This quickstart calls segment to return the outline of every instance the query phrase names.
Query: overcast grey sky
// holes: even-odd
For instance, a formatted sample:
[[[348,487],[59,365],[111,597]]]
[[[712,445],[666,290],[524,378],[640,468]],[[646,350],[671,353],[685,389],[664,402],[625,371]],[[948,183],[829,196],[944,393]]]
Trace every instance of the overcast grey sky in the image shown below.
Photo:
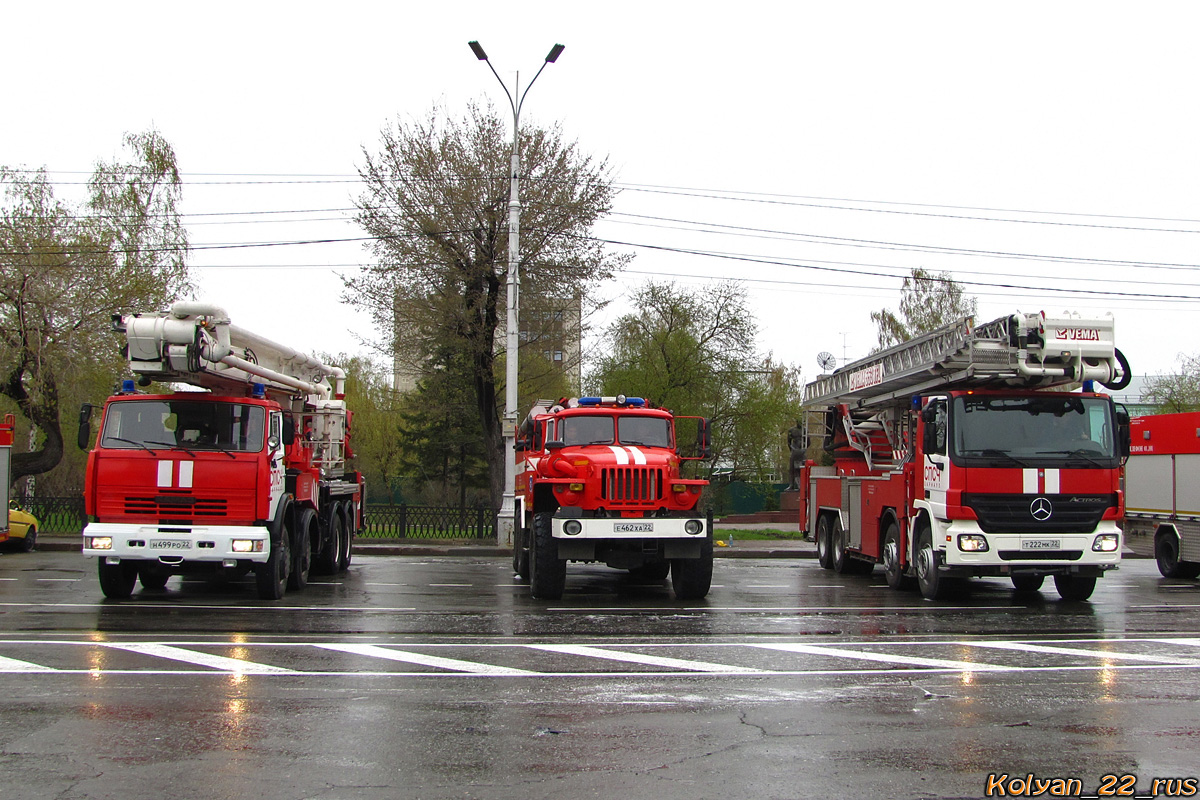
[[[0,164],[48,168],[68,198],[99,158],[113,158],[123,133],[155,126],[173,143],[185,178],[184,200],[200,297],[226,306],[238,324],[305,350],[358,352],[355,336],[373,335],[365,318],[338,302],[340,279],[368,257],[356,242],[223,248],[212,245],[353,238],[362,234],[349,220],[362,147],[375,148],[382,125],[397,117],[423,117],[435,103],[458,115],[472,99],[508,106],[497,81],[466,45],[478,38],[505,81],[531,79],[553,43],[567,46],[528,94],[523,121],[558,124],[587,151],[610,158],[621,190],[613,215],[595,233],[637,253],[628,274],[603,290],[620,312],[624,290],[653,276],[697,286],[722,277],[744,280],[761,329],[758,347],[803,368],[806,380],[818,375],[817,352],[858,358],[876,341],[870,311],[898,305],[900,281],[914,266],[949,272],[979,299],[981,319],[1021,310],[1115,315],[1117,341],[1138,375],[1173,370],[1179,353],[1200,353],[1195,328],[1200,301],[1200,158],[1196,152],[1199,6],[1189,2],[744,2],[717,6],[683,2],[499,3],[17,2],[0,3],[5,120],[0,130]]]

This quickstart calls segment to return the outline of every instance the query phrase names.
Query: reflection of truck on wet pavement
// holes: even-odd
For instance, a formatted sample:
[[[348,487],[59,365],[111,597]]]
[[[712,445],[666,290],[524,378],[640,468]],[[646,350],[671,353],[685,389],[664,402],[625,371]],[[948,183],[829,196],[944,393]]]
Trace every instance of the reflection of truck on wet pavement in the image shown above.
[[[525,508],[514,537],[514,570],[529,581],[534,598],[556,599],[563,595],[567,561],[597,561],[657,580],[671,574],[675,595],[680,599],[704,598],[710,587],[713,562],[712,517],[696,510],[706,481],[681,477],[682,462],[707,457],[708,429],[705,419],[678,417],[639,398],[618,396],[539,401],[518,431],[517,448],[519,460],[515,492]],[[688,455],[677,439],[681,420],[692,420],[697,427],[697,455]]]
[[[1153,543],[1153,551],[1161,574],[1166,577],[1191,579],[1200,576],[1200,411],[1136,417],[1131,422],[1131,446],[1125,474],[1126,512],[1124,527],[1127,536],[1147,536]]]
[[[1036,314],[1016,314],[978,327],[968,318],[850,364],[806,386],[805,407],[822,421],[810,435],[822,442],[834,465],[805,464],[800,479],[800,528],[815,538],[821,566],[840,572],[867,572],[882,563],[889,584],[896,589],[915,581],[926,598],[937,599],[951,577],[1008,576],[1018,591],[1036,591],[1050,575],[1063,599],[1089,598],[1099,576],[1119,563],[1121,552],[1120,514],[1124,510],[1118,476],[1128,443],[1128,418],[1106,394],[1064,389],[1093,381],[1118,389],[1128,383],[1129,367],[1113,344],[1113,319],[1051,318]]]
[[[362,524],[364,486],[361,474],[347,470],[349,427],[342,370],[234,326],[221,308],[199,303],[177,303],[168,313],[128,315],[117,320],[134,379],[106,401],[95,446],[89,455],[85,481],[86,526],[83,531],[83,553],[97,559],[101,587],[107,598],[128,598],[138,581],[147,589],[162,589],[172,574],[242,575],[254,571],[259,597],[278,600],[288,588],[303,589],[311,567],[326,573],[341,572],[350,562],[352,537]],[[186,383],[205,390],[146,395],[136,389],[156,381]],[[90,406],[81,414],[80,447],[90,443]]]

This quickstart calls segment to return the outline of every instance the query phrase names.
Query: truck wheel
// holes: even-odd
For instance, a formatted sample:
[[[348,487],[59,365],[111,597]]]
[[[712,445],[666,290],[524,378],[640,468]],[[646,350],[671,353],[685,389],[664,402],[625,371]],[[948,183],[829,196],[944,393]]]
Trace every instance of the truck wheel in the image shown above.
[[[522,525],[514,529],[513,554],[513,572],[523,581],[528,581],[530,577],[530,530]]]
[[[1163,577],[1179,579],[1192,579],[1200,575],[1200,564],[1181,561],[1179,557],[1179,542],[1173,533],[1166,533],[1155,537],[1155,555],[1158,568]]]
[[[344,572],[351,564],[353,543],[356,533],[356,510],[353,503],[345,504],[346,516],[343,527],[343,534],[339,551],[337,572]]]
[[[285,521],[277,540],[273,536],[269,544],[270,550],[268,561],[256,564],[255,573],[258,595],[260,599],[273,600],[281,599],[285,594],[292,562],[290,550],[290,525]]]
[[[1011,581],[1017,593],[1031,593],[1038,592],[1042,587],[1045,575],[1019,574],[1011,575]]]
[[[338,504],[331,511],[329,522],[329,535],[324,547],[321,548],[314,565],[318,572],[325,574],[337,574],[342,550],[342,539],[344,535],[344,527],[341,516],[341,508]]]
[[[672,559],[671,564],[672,587],[677,600],[694,600],[703,599],[710,590],[713,568],[713,545],[711,535],[702,542],[700,557],[691,559]]]
[[[1097,578],[1074,575],[1054,575],[1055,586],[1063,600],[1074,601],[1084,601],[1090,598],[1095,588]]]
[[[552,514],[547,512],[535,513],[533,520],[532,543],[530,558],[530,578],[531,594],[535,599],[556,600],[561,599],[565,585],[566,561],[559,558],[557,544],[552,535]]]
[[[131,596],[138,576],[138,567],[135,561],[122,561],[117,564],[108,564],[103,556],[98,561],[99,582],[103,593],[107,598],[116,599],[126,599]]]
[[[901,563],[900,535],[898,525],[893,521],[888,524],[884,534],[883,559],[886,580],[889,587],[898,590],[910,588],[912,583],[912,579],[904,575],[904,568]]]
[[[824,513],[819,515],[816,528],[816,546],[818,562],[823,569],[833,569],[833,562],[831,544],[831,514]]]
[[[318,521],[316,513],[311,508],[306,508],[301,513],[298,523],[294,542],[292,544],[292,564],[288,580],[288,588],[292,590],[303,590],[307,585],[312,559],[312,544],[316,539]]]
[[[937,600],[944,594],[946,582],[940,575],[938,569],[938,556],[932,545],[932,536],[928,523],[922,521],[917,529],[916,536],[917,552],[916,550],[915,564],[918,585],[923,597],[929,600]]]

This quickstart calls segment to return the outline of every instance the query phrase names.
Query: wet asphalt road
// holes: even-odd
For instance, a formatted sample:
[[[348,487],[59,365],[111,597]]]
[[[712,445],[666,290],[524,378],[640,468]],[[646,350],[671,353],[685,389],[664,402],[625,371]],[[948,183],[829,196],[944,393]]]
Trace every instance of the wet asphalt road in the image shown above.
[[[882,578],[837,577],[809,559],[721,559],[706,601],[676,603],[666,582],[639,582],[607,568],[571,565],[562,602],[533,602],[502,558],[358,557],[346,576],[314,578],[308,588],[275,604],[257,601],[251,581],[222,585],[172,580],[164,593],[137,592],[129,602],[104,601],[90,561],[73,552],[0,555],[0,798],[331,798],[620,798],[979,797],[1037,793],[1023,779],[1078,780],[1084,796],[1147,794],[1159,778],[1159,796],[1200,795],[1200,696],[1200,582],[1163,580],[1149,560],[1126,561],[1085,604],[1061,602],[1051,586],[1033,598],[1015,596],[1005,580],[976,581],[968,593],[937,604],[885,587]]]

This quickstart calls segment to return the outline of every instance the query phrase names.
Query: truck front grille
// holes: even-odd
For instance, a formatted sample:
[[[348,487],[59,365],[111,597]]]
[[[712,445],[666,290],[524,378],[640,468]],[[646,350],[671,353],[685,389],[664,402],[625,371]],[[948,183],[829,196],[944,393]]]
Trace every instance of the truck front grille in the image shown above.
[[[157,497],[125,497],[124,512],[129,515],[150,517],[155,519],[166,518],[178,520],[195,520],[225,517],[228,512],[228,501],[223,498],[204,498],[161,496]]]
[[[962,504],[972,509],[978,518],[980,528],[986,533],[1088,533],[1094,531],[1107,509],[1117,506],[1117,497],[1113,494],[1091,495],[1054,495],[963,493]],[[1034,500],[1048,501],[1049,508],[1042,502],[1037,509],[1039,517],[1034,516]]]
[[[609,503],[637,503],[656,502],[662,498],[662,470],[657,468],[639,467],[619,467],[602,470],[602,498]]]

